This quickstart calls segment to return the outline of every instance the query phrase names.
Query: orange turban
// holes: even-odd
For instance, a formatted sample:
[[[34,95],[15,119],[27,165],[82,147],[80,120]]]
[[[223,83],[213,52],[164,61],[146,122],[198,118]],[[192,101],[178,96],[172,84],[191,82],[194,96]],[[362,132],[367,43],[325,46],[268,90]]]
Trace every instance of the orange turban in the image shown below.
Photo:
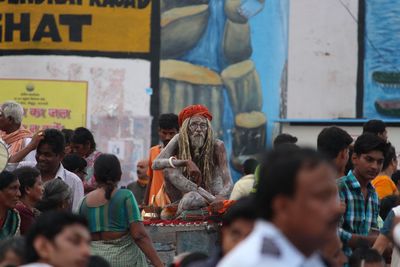
[[[182,126],[183,123],[186,119],[197,115],[202,116],[206,118],[211,121],[212,120],[212,116],[208,109],[205,106],[201,105],[192,105],[184,108],[179,114],[178,118],[179,126]]]

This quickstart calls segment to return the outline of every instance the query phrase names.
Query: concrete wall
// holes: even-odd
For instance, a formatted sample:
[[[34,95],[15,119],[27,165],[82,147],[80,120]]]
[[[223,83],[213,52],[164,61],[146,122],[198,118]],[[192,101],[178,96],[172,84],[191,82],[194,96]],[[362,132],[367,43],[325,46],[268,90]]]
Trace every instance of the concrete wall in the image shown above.
[[[125,59],[93,58],[73,56],[2,56],[0,60],[0,78],[17,79],[35,79],[77,81],[88,81],[88,90],[87,127],[92,130],[100,152],[112,152],[113,146],[124,146],[120,158],[124,171],[123,184],[127,183],[136,177],[136,162],[147,155],[150,144],[150,98],[145,89],[150,87],[150,62],[138,59]]]
[[[357,33],[358,25],[356,21],[358,10],[358,1],[350,0],[295,0],[290,2],[289,29],[288,83],[287,118],[300,118],[304,119],[321,118],[355,117],[356,103],[357,40]]]
[[[282,123],[282,133],[289,133],[296,136],[298,139],[298,144],[302,146],[307,146],[317,148],[317,139],[318,135],[322,129],[330,126],[307,126],[291,125],[287,123]],[[400,148],[400,127],[387,127],[389,141],[397,148]],[[355,140],[362,132],[362,126],[338,126],[348,132]]]

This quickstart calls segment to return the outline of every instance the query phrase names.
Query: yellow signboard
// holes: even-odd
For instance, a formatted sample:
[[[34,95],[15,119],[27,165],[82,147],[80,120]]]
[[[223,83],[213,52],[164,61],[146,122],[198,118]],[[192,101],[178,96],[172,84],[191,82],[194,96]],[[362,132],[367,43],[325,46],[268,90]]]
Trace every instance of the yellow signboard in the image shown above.
[[[55,50],[78,51],[115,52],[140,53],[148,53],[150,49],[151,15],[151,0],[1,0],[0,5],[0,50]]]
[[[22,124],[33,133],[39,130],[49,128],[64,129],[62,128],[74,129],[81,126],[86,126],[87,92],[87,82],[81,82],[61,81],[39,80],[0,80],[0,103],[9,100],[13,100],[21,104],[24,109],[24,117]]]

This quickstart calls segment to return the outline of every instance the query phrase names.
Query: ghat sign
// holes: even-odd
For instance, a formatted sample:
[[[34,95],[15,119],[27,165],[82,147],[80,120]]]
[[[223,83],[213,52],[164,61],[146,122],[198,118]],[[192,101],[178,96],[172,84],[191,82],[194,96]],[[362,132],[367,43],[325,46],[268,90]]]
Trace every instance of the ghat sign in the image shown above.
[[[0,0],[0,50],[51,50],[113,52],[140,53],[149,53],[150,49],[151,14],[151,0]]]
[[[24,110],[23,126],[33,132],[43,129],[52,128],[61,129],[65,128],[74,129],[81,126],[86,126],[87,83],[83,82],[32,80],[4,80],[0,79],[0,103],[9,100],[13,100],[21,104]]]

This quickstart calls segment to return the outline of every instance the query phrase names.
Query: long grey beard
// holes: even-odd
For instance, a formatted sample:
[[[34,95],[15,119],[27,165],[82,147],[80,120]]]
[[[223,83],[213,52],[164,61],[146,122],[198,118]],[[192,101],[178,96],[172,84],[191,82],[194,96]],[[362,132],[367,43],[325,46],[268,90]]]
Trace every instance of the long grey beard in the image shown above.
[[[200,157],[201,153],[201,149],[203,146],[205,142],[205,138],[203,136],[199,135],[198,135],[190,138],[190,139],[194,154],[194,158],[196,158]]]

